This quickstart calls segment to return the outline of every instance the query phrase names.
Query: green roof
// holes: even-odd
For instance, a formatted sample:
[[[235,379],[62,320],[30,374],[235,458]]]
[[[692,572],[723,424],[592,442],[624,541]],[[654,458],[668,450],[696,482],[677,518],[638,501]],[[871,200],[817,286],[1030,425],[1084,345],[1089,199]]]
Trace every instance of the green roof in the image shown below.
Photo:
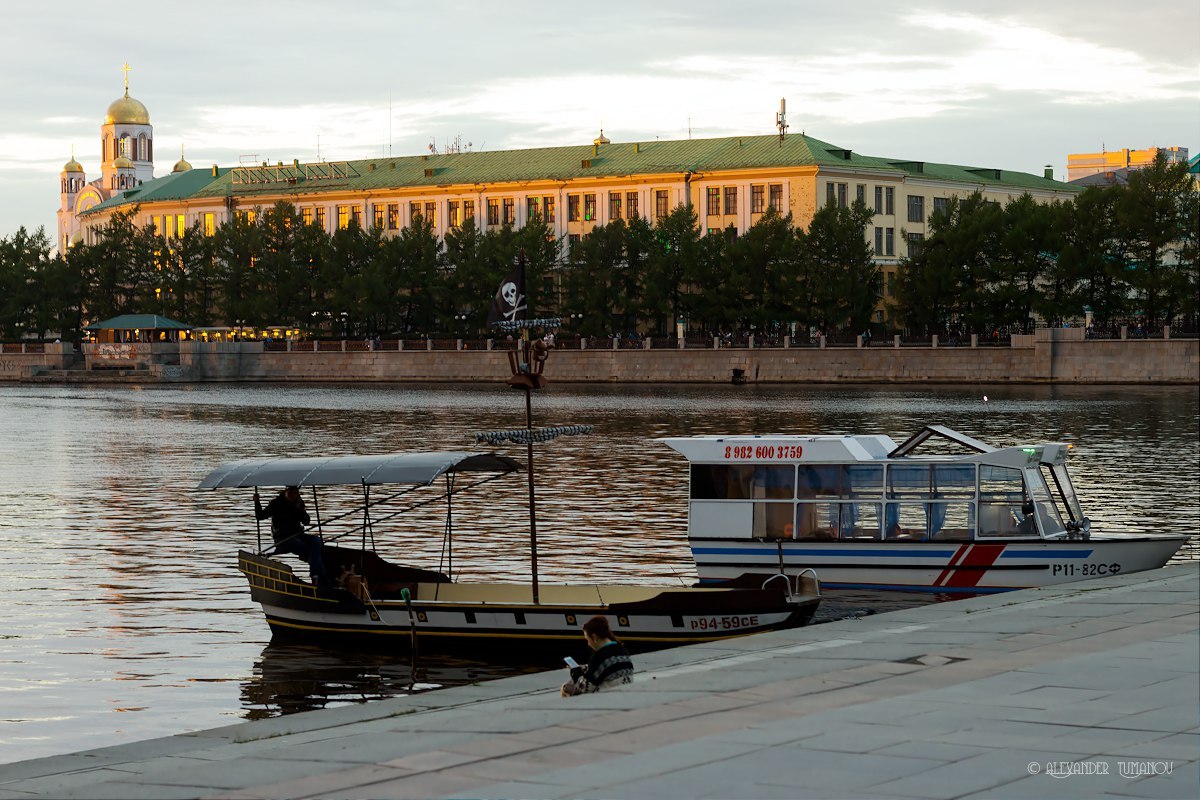
[[[88,331],[105,330],[190,330],[191,326],[162,316],[151,314],[125,314],[87,326],[83,329]]]
[[[1077,191],[1077,187],[1031,174],[1013,171],[865,156],[802,134],[789,134],[781,141],[776,135],[620,143],[528,149],[441,154],[309,164],[283,164],[219,169],[215,178],[210,170],[199,169],[155,179],[93,207],[93,212],[136,203],[165,200],[314,194],[335,191],[370,191],[423,186],[478,185],[628,176],[638,174],[708,172],[756,168],[817,167],[821,169],[859,169],[1008,188]]]

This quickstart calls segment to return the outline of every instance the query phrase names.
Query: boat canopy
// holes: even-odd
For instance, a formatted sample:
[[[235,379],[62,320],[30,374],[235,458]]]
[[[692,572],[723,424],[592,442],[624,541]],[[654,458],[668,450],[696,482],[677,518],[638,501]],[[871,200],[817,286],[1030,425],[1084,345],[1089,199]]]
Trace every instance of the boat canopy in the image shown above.
[[[523,466],[511,458],[488,452],[441,451],[358,456],[250,459],[226,463],[212,471],[199,482],[198,489],[333,485],[430,484],[442,474],[457,472],[504,473],[524,470]]]

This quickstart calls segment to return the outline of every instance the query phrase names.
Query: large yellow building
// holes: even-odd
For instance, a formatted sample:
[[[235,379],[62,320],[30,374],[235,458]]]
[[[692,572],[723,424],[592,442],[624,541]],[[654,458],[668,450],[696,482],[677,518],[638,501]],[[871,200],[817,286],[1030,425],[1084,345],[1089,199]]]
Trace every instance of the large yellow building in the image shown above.
[[[285,162],[197,169],[181,160],[170,174],[113,191],[107,199],[77,211],[78,238],[91,243],[114,211],[136,209],[135,221],[171,239],[193,225],[210,234],[234,213],[251,213],[280,201],[291,202],[308,222],[329,231],[355,223],[394,235],[420,215],[441,236],[472,218],[481,230],[509,225],[519,228],[537,214],[568,246],[599,225],[639,216],[653,222],[687,202],[696,209],[702,229],[746,231],[772,206],[805,228],[821,204],[851,205],[858,198],[875,212],[864,233],[884,274],[884,302],[890,297],[895,267],[927,234],[930,215],[952,197],[978,192],[1001,204],[1027,193],[1042,202],[1073,197],[1077,189],[1045,175],[865,155],[801,134],[749,136],[669,141],[612,142],[602,133],[590,144],[507,151],[464,152],[315,163]]]
[[[1098,153],[1068,154],[1068,181],[1074,181],[1094,175],[1106,173],[1113,173],[1119,170],[1138,169],[1147,167],[1153,164],[1157,156],[1161,153],[1168,163],[1188,162],[1188,149],[1181,147],[1153,147],[1142,150],[1125,149],[1113,151],[1104,150]]]

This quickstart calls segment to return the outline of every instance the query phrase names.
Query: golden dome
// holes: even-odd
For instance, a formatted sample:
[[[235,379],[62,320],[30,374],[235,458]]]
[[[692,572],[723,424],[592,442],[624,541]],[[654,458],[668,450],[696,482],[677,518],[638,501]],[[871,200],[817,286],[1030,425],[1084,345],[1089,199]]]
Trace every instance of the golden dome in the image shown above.
[[[140,101],[130,97],[126,88],[125,95],[109,105],[105,118],[105,124],[131,124],[150,125],[150,120],[148,110]]]
[[[134,169],[134,163],[124,155],[119,155],[114,160],[112,166],[116,169],[123,169],[121,168]]]
[[[82,165],[78,162],[72,157],[63,167],[63,172],[80,173],[84,172]]]
[[[181,144],[181,156],[180,160],[176,162],[172,170],[172,173],[176,173],[189,171],[194,167],[185,159],[184,154],[183,147]]]
[[[606,137],[603,132],[603,130],[601,127],[599,136],[594,140],[594,144],[598,146],[601,145],[605,145],[611,143],[611,140]]]

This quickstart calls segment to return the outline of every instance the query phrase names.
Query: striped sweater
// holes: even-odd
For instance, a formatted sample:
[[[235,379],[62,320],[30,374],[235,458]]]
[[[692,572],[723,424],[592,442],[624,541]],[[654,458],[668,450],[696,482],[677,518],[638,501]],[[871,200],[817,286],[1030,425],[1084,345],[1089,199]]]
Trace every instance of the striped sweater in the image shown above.
[[[612,641],[593,652],[583,673],[575,681],[576,693],[589,693],[632,683],[634,668],[628,652],[618,641]]]

